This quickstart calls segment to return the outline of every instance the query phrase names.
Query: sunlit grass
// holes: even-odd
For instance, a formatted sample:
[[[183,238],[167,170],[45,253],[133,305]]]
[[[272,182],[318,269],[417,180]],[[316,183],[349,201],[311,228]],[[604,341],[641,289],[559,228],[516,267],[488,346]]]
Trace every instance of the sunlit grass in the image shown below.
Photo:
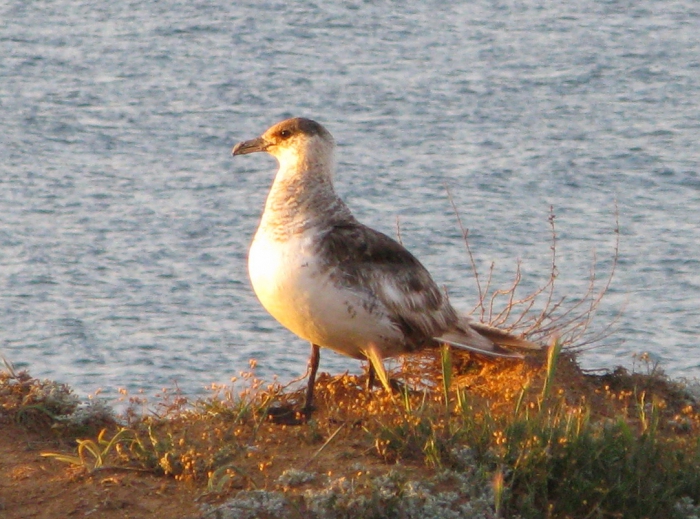
[[[679,510],[693,510],[700,497],[700,423],[697,406],[683,388],[660,375],[619,373],[593,377],[583,374],[555,342],[541,362],[521,363],[510,361],[486,363],[444,351],[419,359],[425,384],[418,383],[406,365],[389,374],[405,381],[399,394],[380,388],[367,393],[362,376],[319,376],[318,412],[309,423],[295,427],[275,425],[266,418],[271,402],[299,402],[304,393],[263,383],[250,374],[230,385],[213,387],[211,396],[191,403],[176,395],[165,395],[137,419],[133,412],[91,437],[78,437],[75,452],[53,452],[46,455],[90,473],[115,469],[144,470],[199,485],[209,500],[240,492],[271,492],[311,518],[313,507],[331,507],[329,493],[336,491],[338,502],[350,506],[348,481],[368,507],[392,506],[399,518],[405,505],[428,507],[433,492],[452,490],[445,510],[461,510],[468,502],[478,503],[483,517],[686,517]],[[26,424],[29,410],[45,404],[36,395],[62,394],[66,402],[57,424],[65,423],[75,400],[24,374],[5,372],[0,379],[3,412]],[[414,496],[406,501],[388,499],[384,493],[391,489]],[[431,491],[414,494],[418,482]],[[42,425],[47,415],[40,411],[36,418]]]

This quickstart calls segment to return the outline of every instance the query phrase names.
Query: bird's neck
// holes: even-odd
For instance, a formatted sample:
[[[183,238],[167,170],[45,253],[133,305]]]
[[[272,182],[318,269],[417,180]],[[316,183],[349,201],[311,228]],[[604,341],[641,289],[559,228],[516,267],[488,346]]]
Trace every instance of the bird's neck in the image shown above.
[[[315,227],[323,227],[354,219],[349,209],[337,195],[334,189],[332,179],[332,165],[324,163],[311,163],[307,161],[287,164],[280,160],[280,167],[266,201],[265,210],[259,228],[281,240],[287,239],[293,235]]]

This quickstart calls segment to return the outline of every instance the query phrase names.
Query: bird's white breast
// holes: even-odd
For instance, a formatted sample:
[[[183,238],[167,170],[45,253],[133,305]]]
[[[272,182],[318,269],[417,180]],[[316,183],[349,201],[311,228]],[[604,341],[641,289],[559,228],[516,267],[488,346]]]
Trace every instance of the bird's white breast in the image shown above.
[[[310,230],[292,236],[289,240],[277,241],[258,231],[250,248],[248,265],[250,277],[255,293],[265,309],[283,325],[299,336],[318,345],[330,348],[349,356],[363,358],[363,351],[371,344],[382,344],[399,340],[398,332],[381,310],[370,313],[367,309],[366,300],[367,294],[344,287],[337,286],[327,265],[321,265],[319,256],[314,249],[314,232]]]
[[[290,240],[280,241],[269,239],[264,233],[258,232],[250,248],[248,264],[250,278],[256,295],[265,308],[280,322],[298,334],[302,323],[297,323],[307,311],[309,304],[307,291],[303,288],[311,279],[309,268],[313,258],[309,252],[308,241],[303,236],[295,235]]]

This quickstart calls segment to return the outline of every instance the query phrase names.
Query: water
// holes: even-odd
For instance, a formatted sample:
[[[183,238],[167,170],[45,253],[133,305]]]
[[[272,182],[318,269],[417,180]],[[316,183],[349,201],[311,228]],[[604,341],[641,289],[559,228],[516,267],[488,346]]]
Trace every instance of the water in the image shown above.
[[[700,6],[692,1],[485,2],[416,2],[409,7],[387,2],[79,2],[74,1],[0,3],[0,321],[2,354],[37,376],[68,382],[83,395],[100,389],[112,396],[121,388],[151,394],[175,383],[188,394],[202,394],[205,384],[228,381],[257,357],[260,376],[288,380],[304,371],[309,346],[279,327],[260,307],[247,283],[246,254],[276,165],[264,155],[230,159],[232,144],[255,136],[282,118],[299,114],[322,121],[339,141],[337,188],[361,220],[394,236],[399,220],[402,240],[449,289],[455,305],[468,310],[476,300],[476,289],[445,186],[461,212],[482,277],[495,260],[495,285],[507,286],[520,259],[525,290],[545,281],[549,274],[549,206],[555,207],[558,235],[559,294],[577,297],[585,293],[594,253],[601,278],[609,271],[614,253],[615,206],[619,213],[620,237],[619,269],[592,327],[602,329],[624,308],[616,333],[582,359],[588,368],[632,364],[632,354],[648,351],[675,377],[700,377],[700,357],[696,354],[700,332],[700,31]],[[326,352],[321,368],[334,372],[357,368],[357,362]]]

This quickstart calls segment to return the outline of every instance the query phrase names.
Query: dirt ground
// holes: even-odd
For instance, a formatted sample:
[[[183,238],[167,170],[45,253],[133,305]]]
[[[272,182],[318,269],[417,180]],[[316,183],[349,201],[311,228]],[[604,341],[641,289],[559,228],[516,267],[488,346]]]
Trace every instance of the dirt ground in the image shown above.
[[[18,425],[2,423],[0,427],[0,519],[51,519],[81,517],[133,519],[137,518],[174,519],[200,517],[195,499],[202,491],[172,479],[145,473],[110,470],[88,476],[67,464],[41,456],[42,452],[64,452],[71,455],[75,453],[74,447],[27,431]]]
[[[388,467],[376,456],[366,455],[372,446],[361,440],[361,430],[353,427],[353,413],[365,413],[379,402],[376,392],[368,395],[352,376],[320,374],[318,381],[318,409],[315,426],[287,427],[264,422],[257,429],[256,449],[239,463],[245,477],[232,478],[220,493],[206,493],[206,482],[160,475],[150,472],[111,467],[88,472],[70,464],[42,456],[46,452],[76,456],[75,441],[57,435],[50,426],[35,432],[22,426],[8,416],[0,422],[0,519],[51,519],[76,517],[117,518],[193,519],[202,517],[201,504],[222,502],[253,482],[255,488],[274,488],[276,479],[286,467],[299,467],[324,474],[345,475],[356,469],[357,462],[365,463],[367,472],[380,472]],[[599,375],[585,375],[571,358],[563,358],[557,367],[556,384],[551,390],[574,403],[589,402],[594,420],[624,415],[634,422],[636,399],[643,392],[663,403],[662,408],[670,423],[685,416],[697,416],[695,406],[675,385],[659,377],[631,375],[624,372]],[[531,384],[531,391],[535,396],[539,393],[543,378],[542,362],[481,364],[455,359],[455,385],[467,389],[475,402],[482,401],[493,410],[510,411],[525,383]],[[225,444],[236,431],[225,422],[213,424],[204,421],[195,425],[182,423],[192,438],[206,438],[213,445]],[[332,439],[344,412],[349,426],[344,428],[330,446],[317,456],[324,439]],[[429,472],[423,463],[404,466],[420,479]],[[698,427],[694,418],[689,427]],[[348,402],[356,403],[343,407],[338,405]],[[178,421],[171,425],[177,433]]]

